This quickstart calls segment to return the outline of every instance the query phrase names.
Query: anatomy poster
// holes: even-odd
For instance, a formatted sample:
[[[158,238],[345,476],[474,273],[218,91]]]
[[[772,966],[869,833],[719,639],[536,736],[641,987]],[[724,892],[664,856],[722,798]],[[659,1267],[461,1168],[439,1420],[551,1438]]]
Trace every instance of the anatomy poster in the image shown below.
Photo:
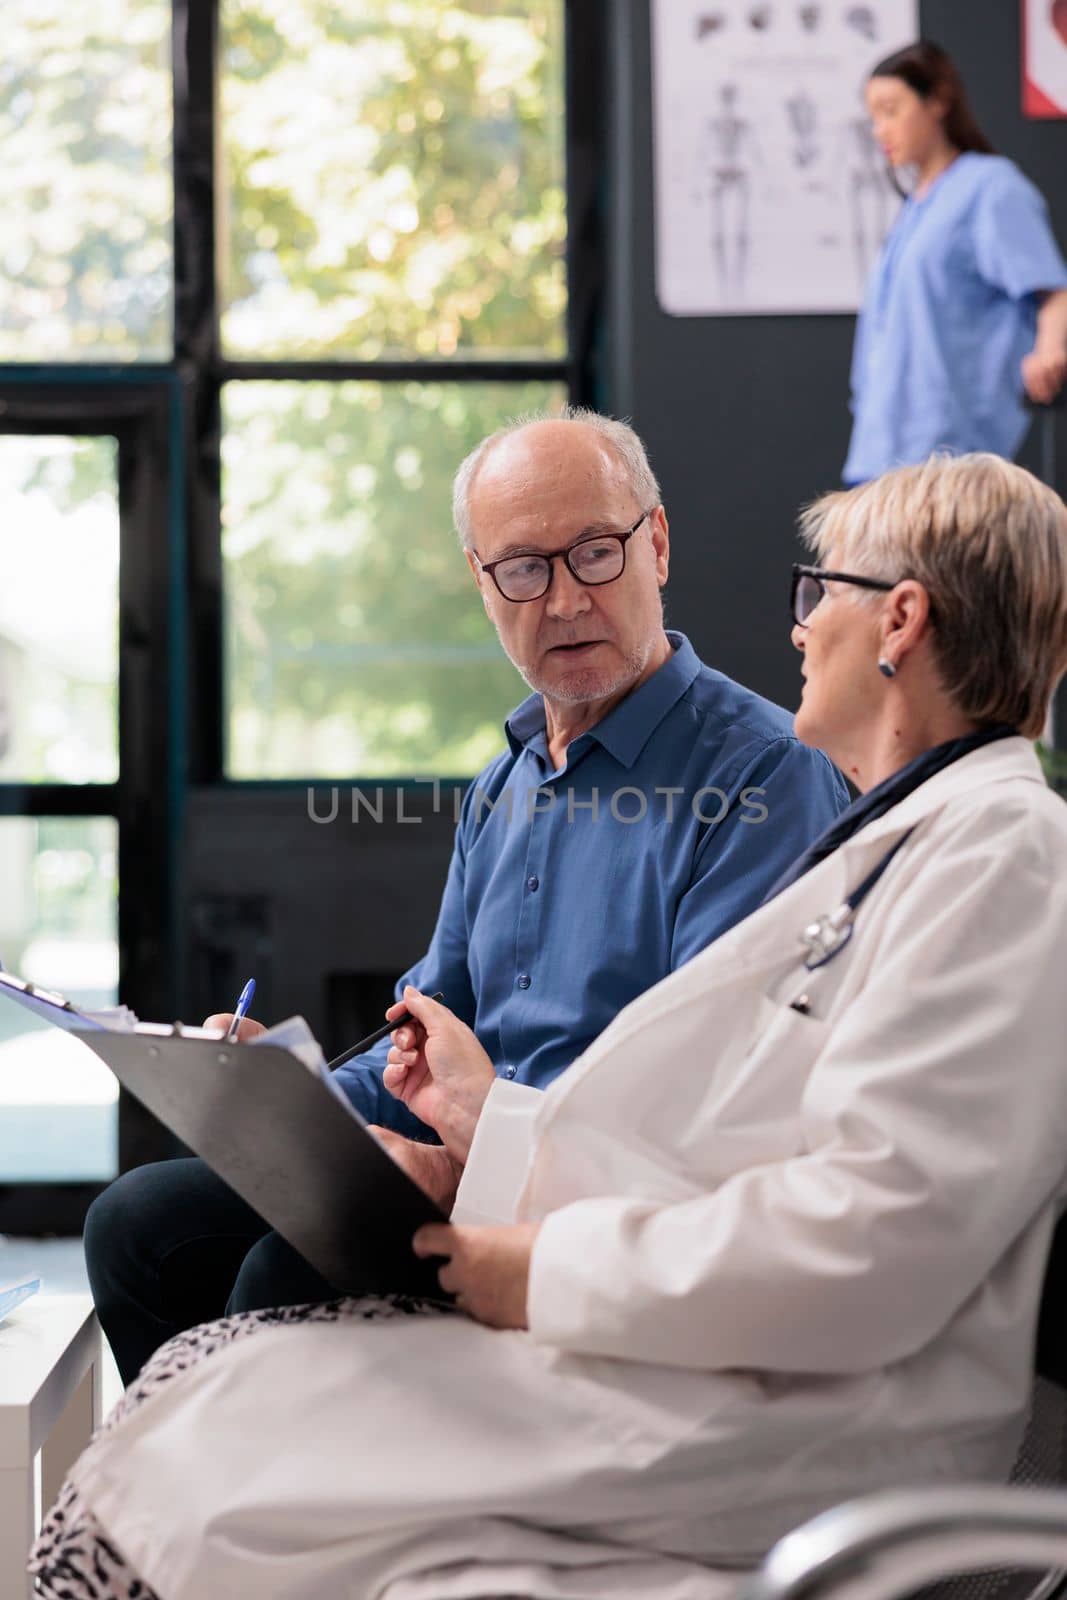
[[[850,312],[858,308],[869,269],[900,204],[869,126],[861,91],[874,63],[919,36],[918,0],[653,0],[654,139],[657,292],[662,308],[675,315],[735,315]]]
[[[1021,0],[1023,43],[1022,53],[1023,73],[1023,109],[1026,116],[1032,118],[1067,118],[1067,0]]]

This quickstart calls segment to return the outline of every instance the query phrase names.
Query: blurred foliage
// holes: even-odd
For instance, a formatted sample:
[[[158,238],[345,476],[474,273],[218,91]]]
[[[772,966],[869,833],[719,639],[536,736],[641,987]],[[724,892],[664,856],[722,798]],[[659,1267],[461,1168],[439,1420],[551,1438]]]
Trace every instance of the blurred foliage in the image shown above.
[[[219,254],[224,346],[231,355],[343,357],[564,355],[566,290],[562,0],[222,0]],[[73,9],[57,0],[3,0],[4,50],[0,66],[0,197],[5,223],[0,252],[0,361],[168,359],[171,353],[172,247],[170,8],[165,0],[103,0]]]
[[[1037,743],[1037,752],[1041,761],[1047,784],[1067,800],[1067,751],[1050,747],[1042,743]]]
[[[561,404],[563,384],[490,381],[495,360],[565,356],[564,0],[221,0],[218,259],[224,351],[235,358],[340,359],[480,357],[490,368],[481,383],[357,383],[233,383],[226,386],[223,448],[228,770],[234,777],[470,774],[501,747],[500,717],[525,691],[495,641],[450,525],[450,481],[460,459],[479,439],[518,412]],[[169,7],[164,0],[96,0],[73,10],[54,0],[4,0],[5,50],[0,72],[5,227],[0,249],[0,360],[168,360],[172,298]],[[104,461],[84,452],[40,461],[24,488],[72,514],[108,488]]]
[[[114,1004],[114,976],[117,971],[117,864],[118,824],[112,817],[0,817],[0,877],[6,890],[0,904],[0,945],[7,970],[60,989],[71,998],[93,1005]],[[0,1008],[0,1045],[26,1031],[27,1014],[7,1002]],[[6,1059],[7,1077],[0,1071],[0,1100],[16,1086],[26,1071],[25,1063]]]
[[[0,207],[4,220],[0,251],[0,361],[169,359],[172,349],[172,227],[170,45],[170,8],[165,0],[107,0],[107,4],[71,6],[60,0],[3,0],[3,52],[0,58]]]
[[[26,854],[32,860],[33,916],[30,933],[37,935],[116,939],[117,888],[117,825],[111,817],[45,817],[37,819],[16,819],[37,834]]]
[[[222,209],[220,235],[224,349],[232,356],[329,357],[561,356],[565,350],[565,207],[562,0],[256,0],[222,0]]]
[[[520,410],[556,407],[566,398],[561,384],[245,382],[224,388],[224,538],[229,748],[227,768],[232,777],[472,775],[502,746],[501,717],[527,690],[499,648],[451,525],[451,480],[457,463],[482,437]]]
[[[114,506],[117,500],[118,458],[117,440],[112,435],[78,436],[55,434],[38,434],[28,437],[18,435],[4,441],[19,464],[22,492],[42,491],[61,514],[75,513],[98,496]]]
[[[112,782],[118,777],[118,614],[119,521],[117,440],[110,436],[0,434],[0,522],[5,578],[0,588],[0,781]]]
[[[230,356],[312,358],[560,356],[566,347],[562,0],[348,0],[222,0],[222,337]],[[451,479],[460,460],[482,437],[519,412],[562,404],[562,384],[412,383],[231,383],[223,392],[228,772],[232,777],[470,775],[501,747],[500,717],[526,691],[495,641],[451,526]]]

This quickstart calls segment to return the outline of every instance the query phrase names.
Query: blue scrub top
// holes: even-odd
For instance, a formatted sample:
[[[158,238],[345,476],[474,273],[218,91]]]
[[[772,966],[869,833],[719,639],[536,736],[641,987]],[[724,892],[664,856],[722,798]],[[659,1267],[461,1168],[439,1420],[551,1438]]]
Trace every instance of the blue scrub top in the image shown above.
[[[908,198],[886,240],[871,277],[857,327],[852,366],[853,433],[843,475],[847,484],[865,481],[894,466],[924,461],[934,450],[989,451],[1012,459],[1022,442],[1030,417],[1024,406],[1020,362],[1034,345],[1038,292],[1067,287],[1067,267],[1054,239],[1043,197],[1011,161],[997,156],[966,151],[937,178],[922,199]]]

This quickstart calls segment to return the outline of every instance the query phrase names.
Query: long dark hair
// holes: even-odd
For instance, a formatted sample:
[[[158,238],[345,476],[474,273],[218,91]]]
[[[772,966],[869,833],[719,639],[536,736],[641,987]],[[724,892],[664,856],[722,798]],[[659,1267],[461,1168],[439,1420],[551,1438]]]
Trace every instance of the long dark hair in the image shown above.
[[[944,122],[945,136],[957,150],[993,154],[995,149],[982,131],[973,112],[959,71],[947,53],[933,41],[921,39],[878,62],[868,77],[894,77],[900,79],[924,100],[934,97],[943,100],[947,107]]]

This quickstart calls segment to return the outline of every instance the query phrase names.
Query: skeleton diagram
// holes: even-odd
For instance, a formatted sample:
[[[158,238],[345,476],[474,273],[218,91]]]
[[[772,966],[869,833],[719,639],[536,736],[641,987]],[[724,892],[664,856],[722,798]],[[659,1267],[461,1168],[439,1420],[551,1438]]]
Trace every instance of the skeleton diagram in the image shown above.
[[[873,42],[877,39],[878,33],[877,19],[874,11],[868,4],[858,4],[851,7],[845,14],[845,24],[866,39]]]
[[[749,222],[751,191],[751,162],[762,160],[752,124],[737,114],[737,86],[727,83],[718,90],[719,108],[705,119],[698,151],[699,173],[696,198],[706,200],[709,208],[710,242],[721,298],[729,304],[743,299],[750,243]]]
[[[804,171],[819,159],[820,152],[818,133],[819,112],[816,101],[806,90],[802,89],[785,101],[786,116],[792,135],[794,164]]]

